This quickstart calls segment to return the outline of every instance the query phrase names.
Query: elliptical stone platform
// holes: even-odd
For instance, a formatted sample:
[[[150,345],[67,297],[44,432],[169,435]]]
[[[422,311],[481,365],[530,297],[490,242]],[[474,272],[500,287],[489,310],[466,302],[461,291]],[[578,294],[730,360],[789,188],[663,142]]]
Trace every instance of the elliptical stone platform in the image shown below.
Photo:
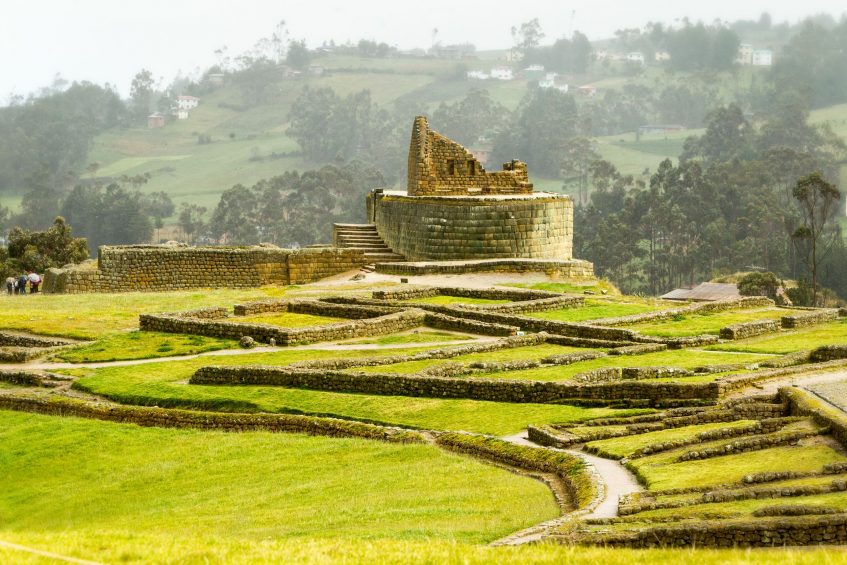
[[[406,192],[375,189],[367,196],[368,218],[387,247],[411,262],[465,262],[467,267],[458,271],[473,271],[481,260],[506,259],[497,270],[522,271],[556,271],[566,276],[588,277],[594,275],[591,263],[572,258],[573,224],[573,200],[566,195],[533,191],[525,163],[515,160],[505,164],[502,171],[489,173],[467,149],[430,129],[424,116],[414,120],[408,161],[409,165]],[[441,267],[446,272],[456,272],[456,267],[448,264]],[[385,262],[379,269],[391,270]]]

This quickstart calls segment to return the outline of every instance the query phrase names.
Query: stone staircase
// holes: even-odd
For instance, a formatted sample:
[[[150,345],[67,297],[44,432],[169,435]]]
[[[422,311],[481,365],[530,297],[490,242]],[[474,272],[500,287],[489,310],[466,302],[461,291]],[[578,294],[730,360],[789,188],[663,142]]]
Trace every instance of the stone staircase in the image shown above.
[[[405,257],[392,251],[385,243],[378,233],[374,224],[345,224],[335,223],[333,227],[333,242],[336,247],[362,250],[367,264],[373,264],[387,262],[405,261]]]

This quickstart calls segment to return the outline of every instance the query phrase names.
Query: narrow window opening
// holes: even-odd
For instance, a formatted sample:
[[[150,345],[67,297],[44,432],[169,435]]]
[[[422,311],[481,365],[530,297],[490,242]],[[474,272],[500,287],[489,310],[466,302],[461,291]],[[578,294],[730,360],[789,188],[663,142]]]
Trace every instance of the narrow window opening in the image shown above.
[[[474,160],[469,160],[468,163],[469,175],[473,177],[476,173],[476,168],[475,166],[476,164]]]
[[[455,161],[453,160],[448,160],[447,162],[448,170],[448,174],[451,175],[455,175]]]

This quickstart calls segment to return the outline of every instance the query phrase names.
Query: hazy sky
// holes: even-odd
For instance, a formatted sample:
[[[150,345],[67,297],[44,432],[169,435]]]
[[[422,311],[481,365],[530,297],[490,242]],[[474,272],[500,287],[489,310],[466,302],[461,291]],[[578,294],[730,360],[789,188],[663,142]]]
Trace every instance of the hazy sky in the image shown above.
[[[0,24],[0,102],[5,102],[9,93],[27,93],[51,83],[56,72],[70,80],[88,80],[99,83],[110,82],[126,95],[132,76],[142,67],[169,81],[179,71],[186,73],[209,66],[215,62],[214,50],[226,45],[233,54],[248,50],[258,38],[269,36],[278,21],[285,19],[292,38],[304,38],[311,47],[333,38],[337,43],[364,38],[374,39],[404,48],[430,46],[434,27],[439,30],[438,39],[443,43],[473,42],[480,49],[506,48],[512,44],[510,28],[537,16],[549,42],[576,29],[595,39],[611,36],[616,28],[641,26],[650,20],[671,23],[682,17],[709,22],[716,20],[757,19],[760,13],[768,10],[774,22],[793,21],[820,11],[838,15],[846,9],[843,1],[827,0],[786,1],[738,0],[683,1],[653,0],[628,1],[584,0],[490,0],[485,2],[446,0],[412,2],[397,0],[148,0],[137,2],[114,0],[4,0]]]

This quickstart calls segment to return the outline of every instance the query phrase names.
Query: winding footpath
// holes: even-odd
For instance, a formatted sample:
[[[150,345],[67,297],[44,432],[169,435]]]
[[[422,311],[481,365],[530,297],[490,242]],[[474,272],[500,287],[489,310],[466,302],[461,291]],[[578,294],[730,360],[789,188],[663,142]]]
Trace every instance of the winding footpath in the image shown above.
[[[574,519],[613,518],[618,516],[619,500],[621,496],[643,491],[636,477],[617,460],[606,459],[577,450],[540,446],[530,441],[525,432],[500,438],[516,445],[540,448],[567,453],[583,460],[595,476],[600,494],[587,511],[575,511],[515,533],[494,542],[490,545],[519,545],[538,542],[552,529]]]

